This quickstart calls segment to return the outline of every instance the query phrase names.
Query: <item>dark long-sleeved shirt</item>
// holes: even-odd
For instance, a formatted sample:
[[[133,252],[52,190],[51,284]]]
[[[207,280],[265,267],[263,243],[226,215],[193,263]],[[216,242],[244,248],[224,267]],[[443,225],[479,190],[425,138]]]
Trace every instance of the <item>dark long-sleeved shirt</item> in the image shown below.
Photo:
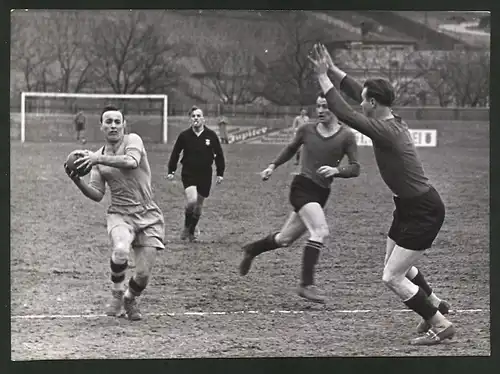
[[[201,134],[197,135],[192,128],[187,129],[180,133],[173,148],[168,165],[168,174],[174,173],[177,169],[177,166],[181,151],[183,155],[181,162],[183,166],[183,173],[192,174],[212,173],[212,165],[215,159],[217,176],[223,176],[225,169],[225,160],[222,148],[217,134],[211,129],[205,127]]]
[[[342,97],[334,86],[325,94],[330,109],[339,119],[354,129],[371,138],[373,145],[376,161],[382,178],[391,191],[398,197],[407,198],[421,195],[429,190],[429,182],[426,176],[410,132],[406,123],[398,116],[385,120],[369,118],[353,109]],[[352,78],[346,76],[342,81],[339,88],[357,102],[361,102],[362,86]]]
[[[339,173],[334,177],[349,178],[358,176],[360,172],[360,166],[357,160],[357,148],[356,139],[354,133],[344,125],[333,135],[329,137],[325,137],[319,134],[317,128],[318,123],[309,123],[300,127],[291,143],[282,150],[282,151],[272,163],[277,167],[291,159],[301,146],[303,146],[301,153],[301,167],[300,174],[310,179],[321,187],[329,188],[334,178],[325,178],[317,173],[318,168],[325,165],[339,168]],[[348,166],[337,167],[346,154],[349,162]]]

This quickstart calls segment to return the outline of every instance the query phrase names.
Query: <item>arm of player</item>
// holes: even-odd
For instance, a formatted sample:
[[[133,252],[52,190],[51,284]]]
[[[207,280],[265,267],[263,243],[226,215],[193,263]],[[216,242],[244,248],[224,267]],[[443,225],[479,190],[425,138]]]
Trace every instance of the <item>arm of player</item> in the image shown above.
[[[216,170],[216,174],[219,178],[224,176],[225,168],[225,159],[221,144],[219,139],[217,135],[216,134],[213,138],[214,150],[215,158]]]
[[[325,94],[329,109],[343,122],[350,126],[352,128],[369,137],[374,141],[381,142],[385,140],[385,129],[381,121],[369,118],[360,113],[356,112],[344,99],[332,83],[326,73],[318,76],[319,83],[322,89]]]
[[[286,146],[280,153],[277,157],[271,164],[276,168],[290,160],[297,152],[303,143],[303,135],[305,127],[299,127],[294,138],[291,143]]]
[[[168,164],[168,174],[173,174],[177,170],[177,166],[179,159],[181,151],[184,149],[183,134],[182,132],[177,138],[170,156]]]
[[[358,177],[360,174],[360,166],[357,155],[358,153],[358,149],[354,132],[349,137],[346,142],[345,152],[348,158],[348,165],[337,168],[339,172],[333,176],[339,178],[349,178]]]
[[[74,182],[75,184],[85,196],[94,201],[99,202],[103,199],[105,192],[105,182],[100,173],[95,166],[91,171],[89,185],[83,179],[79,178],[75,179]]]

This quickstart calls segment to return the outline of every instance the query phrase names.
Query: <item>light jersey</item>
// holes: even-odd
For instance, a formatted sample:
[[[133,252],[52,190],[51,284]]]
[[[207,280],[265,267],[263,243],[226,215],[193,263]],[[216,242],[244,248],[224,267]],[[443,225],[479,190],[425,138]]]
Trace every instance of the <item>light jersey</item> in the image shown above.
[[[151,184],[151,171],[146,151],[141,138],[136,134],[132,133],[125,135],[122,143],[114,154],[104,146],[97,152],[108,155],[129,155],[138,161],[138,167],[134,169],[121,169],[100,164],[93,166],[90,177],[90,185],[103,193],[105,192],[105,184],[107,184],[111,193],[111,203],[107,213],[131,214],[143,211],[151,207],[157,207],[153,200],[153,194]]]
[[[309,117],[307,116],[302,117],[301,114],[294,119],[293,128],[295,133],[298,129],[308,123],[309,123]]]
[[[318,185],[324,188],[329,188],[333,180],[332,177],[326,178],[318,174],[317,171],[321,166],[339,167],[339,174],[335,177],[346,178],[350,178],[359,175],[360,166],[357,160],[357,147],[355,135],[349,128],[342,124],[336,133],[327,137],[322,136],[317,129],[318,123],[308,123],[298,129],[297,134],[289,145],[281,152],[273,163],[277,167],[290,159],[302,145],[300,174],[310,179]],[[348,157],[349,165],[341,167],[338,166],[344,157]]]

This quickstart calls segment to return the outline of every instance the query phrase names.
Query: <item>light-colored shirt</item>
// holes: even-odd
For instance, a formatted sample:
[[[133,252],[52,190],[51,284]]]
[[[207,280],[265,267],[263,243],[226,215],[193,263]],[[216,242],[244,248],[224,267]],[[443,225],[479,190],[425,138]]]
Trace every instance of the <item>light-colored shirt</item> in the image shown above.
[[[132,133],[124,136],[124,140],[115,153],[107,150],[105,146],[99,150],[102,154],[115,155],[128,155],[137,161],[138,167],[133,169],[124,169],[98,164],[93,167],[90,176],[90,185],[101,192],[105,193],[105,184],[107,184],[111,193],[111,204],[107,213],[131,214],[143,211],[151,207],[157,207],[153,200],[153,194],[151,184],[151,171],[146,151],[142,140],[139,135]]]
[[[301,127],[309,122],[309,118],[306,114],[306,116],[298,115],[300,116],[295,117],[292,127],[295,132]]]

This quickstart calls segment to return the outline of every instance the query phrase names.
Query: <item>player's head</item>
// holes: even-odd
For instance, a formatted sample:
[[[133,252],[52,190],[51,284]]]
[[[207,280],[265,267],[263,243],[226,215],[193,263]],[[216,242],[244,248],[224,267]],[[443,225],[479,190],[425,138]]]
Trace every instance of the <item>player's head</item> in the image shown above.
[[[326,124],[331,123],[336,117],[330,110],[324,93],[322,91],[318,93],[316,101],[316,112],[319,122]]]
[[[202,110],[196,106],[193,106],[190,110],[189,112],[190,122],[191,127],[197,131],[201,129],[205,122],[204,116]]]
[[[126,123],[124,116],[121,110],[114,106],[110,105],[104,107],[101,113],[100,121],[101,125],[101,130],[104,134],[107,141],[111,143],[116,143],[120,141],[123,137],[125,133],[125,129]]]
[[[361,107],[365,115],[369,117],[374,117],[378,113],[391,107],[395,99],[395,94],[391,83],[384,79],[379,78],[375,79],[370,79],[365,82],[363,86]]]
[[[300,112],[301,117],[302,116],[306,116],[307,114],[307,110],[304,108],[302,108]]]

